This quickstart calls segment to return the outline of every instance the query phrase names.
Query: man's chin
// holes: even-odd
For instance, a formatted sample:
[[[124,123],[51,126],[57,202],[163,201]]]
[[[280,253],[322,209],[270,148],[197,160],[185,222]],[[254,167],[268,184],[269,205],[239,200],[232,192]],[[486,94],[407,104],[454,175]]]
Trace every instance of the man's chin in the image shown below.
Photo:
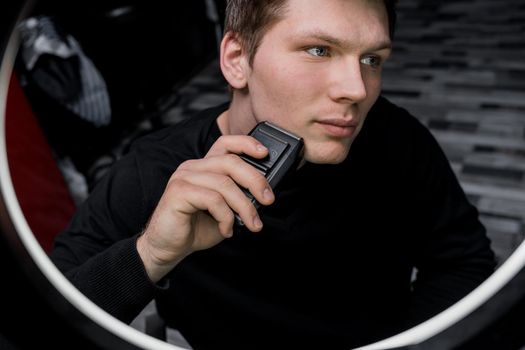
[[[322,153],[318,153],[306,152],[305,156],[305,160],[311,163],[318,164],[338,164],[342,162],[347,158],[348,154],[348,150],[343,151],[338,151]]]
[[[342,162],[347,158],[352,142],[351,140],[327,140],[325,139],[312,141],[314,140],[305,139],[305,153],[304,157],[306,161],[316,164],[338,164]]]

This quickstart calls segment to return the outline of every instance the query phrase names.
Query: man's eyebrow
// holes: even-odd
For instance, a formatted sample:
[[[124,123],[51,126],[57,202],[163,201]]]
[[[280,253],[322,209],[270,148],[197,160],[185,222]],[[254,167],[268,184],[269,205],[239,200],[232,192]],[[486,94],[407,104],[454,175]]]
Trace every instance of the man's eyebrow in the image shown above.
[[[318,31],[314,31],[308,32],[299,33],[298,37],[306,39],[316,39],[338,47],[350,47],[354,46],[350,41],[346,40],[342,40],[326,33]],[[374,43],[371,47],[367,48],[367,51],[378,51],[388,49],[392,49],[392,43],[388,38],[377,43]]]

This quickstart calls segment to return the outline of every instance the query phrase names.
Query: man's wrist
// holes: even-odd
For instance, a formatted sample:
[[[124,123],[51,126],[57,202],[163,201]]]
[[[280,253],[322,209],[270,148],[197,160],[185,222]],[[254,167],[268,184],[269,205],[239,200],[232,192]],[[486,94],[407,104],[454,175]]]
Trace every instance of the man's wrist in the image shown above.
[[[150,251],[149,246],[144,235],[141,235],[137,240],[136,247],[137,251],[142,262],[144,266],[146,272],[150,280],[155,284],[158,282],[176,266],[183,258],[183,257],[172,262],[168,263],[158,263],[154,258]]]

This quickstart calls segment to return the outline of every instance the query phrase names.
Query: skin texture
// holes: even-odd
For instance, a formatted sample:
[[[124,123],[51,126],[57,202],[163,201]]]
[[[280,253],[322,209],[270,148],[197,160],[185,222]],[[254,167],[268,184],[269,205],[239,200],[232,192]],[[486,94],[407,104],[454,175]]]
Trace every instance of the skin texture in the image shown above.
[[[256,210],[237,185],[247,187],[261,204],[270,205],[275,199],[265,178],[237,156],[242,153],[258,158],[266,156],[268,151],[256,140],[246,135],[259,121],[268,120],[302,137],[305,142],[305,160],[314,163],[336,164],[345,160],[353,141],[361,129],[367,114],[379,95],[381,87],[381,66],[390,54],[390,44],[387,15],[381,0],[289,0],[283,19],[272,26],[264,36],[251,65],[248,56],[234,33],[226,33],[221,44],[220,64],[223,74],[233,89],[232,102],[229,109],[219,116],[218,123],[222,135],[203,159],[185,161],[173,174],[145,231],[137,242],[137,248],[152,281],[157,282],[185,257],[195,251],[209,248],[231,236],[235,210],[250,230],[256,232],[263,228]]]

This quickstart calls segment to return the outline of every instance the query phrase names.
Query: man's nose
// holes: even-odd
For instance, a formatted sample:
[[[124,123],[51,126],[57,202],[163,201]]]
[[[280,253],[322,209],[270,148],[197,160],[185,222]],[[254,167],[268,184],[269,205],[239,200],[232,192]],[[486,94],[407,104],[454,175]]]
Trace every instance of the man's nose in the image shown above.
[[[355,103],[363,101],[366,98],[367,94],[366,86],[361,64],[359,59],[354,58],[350,59],[342,60],[336,66],[335,64],[331,73],[332,79],[329,91],[330,98],[337,102],[348,103]]]

